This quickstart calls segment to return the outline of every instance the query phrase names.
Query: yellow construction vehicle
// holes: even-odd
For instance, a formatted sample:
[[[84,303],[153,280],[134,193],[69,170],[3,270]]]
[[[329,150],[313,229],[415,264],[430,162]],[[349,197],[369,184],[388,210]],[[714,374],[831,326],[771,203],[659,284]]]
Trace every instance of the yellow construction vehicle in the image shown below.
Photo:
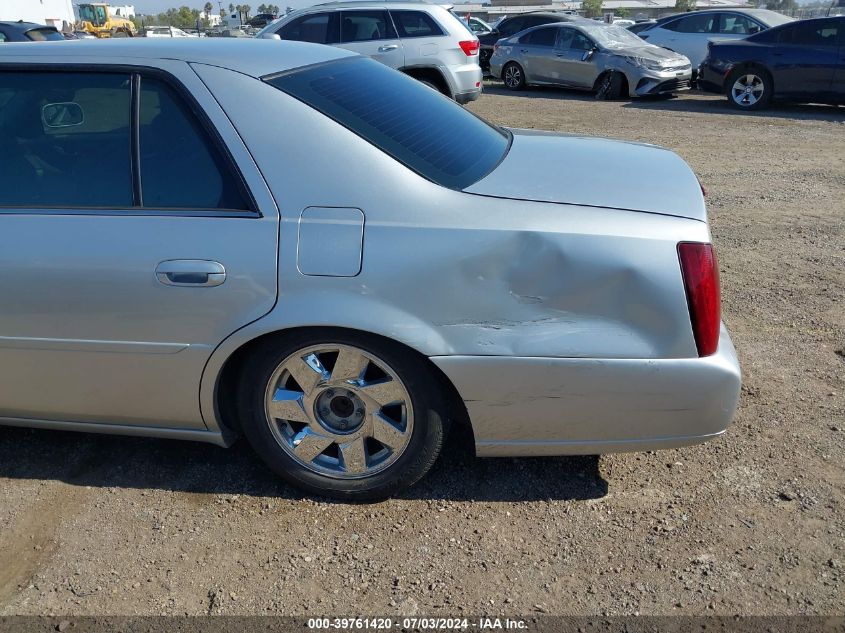
[[[112,16],[109,11],[109,5],[104,3],[79,3],[78,8],[79,23],[78,28],[99,38],[120,37],[133,37],[138,33],[132,20],[117,16]]]

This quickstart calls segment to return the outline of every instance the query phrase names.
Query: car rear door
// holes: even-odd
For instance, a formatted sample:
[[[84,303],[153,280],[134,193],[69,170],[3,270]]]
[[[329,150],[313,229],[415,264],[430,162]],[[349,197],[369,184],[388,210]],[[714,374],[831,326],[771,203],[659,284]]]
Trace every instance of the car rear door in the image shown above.
[[[402,68],[405,64],[405,56],[402,42],[399,38],[388,11],[380,9],[371,9],[367,10],[345,10],[340,13],[340,42],[339,47],[370,57],[392,68]]]
[[[554,75],[557,66],[554,47],[558,30],[558,26],[544,26],[530,31],[521,37],[517,45],[526,75],[527,81],[552,82],[556,81]]]
[[[780,95],[807,98],[830,96],[833,91],[834,78],[841,64],[840,43],[840,27],[836,18],[828,19],[801,21],[780,29],[777,46],[772,52],[772,72],[776,93]]]
[[[111,69],[102,65],[0,67],[0,228],[0,385],[0,417],[204,430],[198,399],[201,374],[212,351],[231,333],[267,313],[276,301],[278,214],[275,203],[248,152],[218,104],[186,62],[160,60],[156,70],[129,71],[125,65]]]
[[[719,13],[694,13],[666,22],[643,33],[641,37],[651,43],[671,50],[686,56],[691,60],[693,68],[697,68],[706,56],[708,41],[715,36],[715,32],[719,17]]]
[[[275,32],[283,40],[301,41],[319,44],[336,45],[340,42],[339,30],[340,16],[339,12],[317,12],[301,16],[279,26]]]

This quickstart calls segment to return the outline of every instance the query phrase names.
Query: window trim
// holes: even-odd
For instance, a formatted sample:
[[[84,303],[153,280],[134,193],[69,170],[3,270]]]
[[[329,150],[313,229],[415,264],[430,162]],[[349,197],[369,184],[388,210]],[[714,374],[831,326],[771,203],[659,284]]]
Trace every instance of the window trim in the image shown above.
[[[263,217],[239,166],[219,132],[189,89],[170,73],[160,68],[138,65],[110,64],[37,63],[0,63],[0,75],[6,72],[24,72],[47,73],[63,72],[101,74],[123,73],[130,77],[130,161],[132,172],[133,202],[142,202],[140,188],[136,193],[136,178],[138,188],[141,184],[140,155],[140,81],[145,76],[159,80],[173,90],[196,119],[206,136],[206,141],[212,144],[233,177],[237,188],[248,209],[225,209],[198,207],[176,207],[110,206],[104,207],[64,205],[60,206],[0,206],[0,215],[28,214],[37,215],[105,215],[117,217],[149,216],[172,217],[226,217],[259,218]]]

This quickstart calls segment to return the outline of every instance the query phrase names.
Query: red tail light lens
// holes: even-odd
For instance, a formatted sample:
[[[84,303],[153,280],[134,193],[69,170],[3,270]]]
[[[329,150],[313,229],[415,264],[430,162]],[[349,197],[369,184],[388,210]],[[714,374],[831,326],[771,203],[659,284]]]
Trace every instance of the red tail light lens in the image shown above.
[[[479,40],[475,39],[476,40],[460,41],[459,45],[463,51],[467,56],[471,56],[477,54],[479,50],[480,46]]]
[[[680,242],[677,247],[682,274],[685,287],[693,331],[699,356],[702,357],[714,354],[718,346],[720,327],[720,295],[718,265],[712,245],[706,243]]]

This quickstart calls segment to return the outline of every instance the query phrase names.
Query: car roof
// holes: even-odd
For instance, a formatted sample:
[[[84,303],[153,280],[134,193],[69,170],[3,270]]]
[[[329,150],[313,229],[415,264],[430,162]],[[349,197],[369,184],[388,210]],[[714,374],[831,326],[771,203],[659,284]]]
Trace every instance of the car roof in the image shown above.
[[[537,16],[545,18],[566,18],[581,17],[566,13],[549,11],[529,11],[520,13],[509,16],[505,19],[510,19],[528,16]]]
[[[394,5],[398,5],[406,8],[410,6],[425,8],[435,7],[450,8],[452,5],[441,5],[420,0],[387,0],[383,2],[363,0],[346,0],[344,1],[334,1],[316,4],[304,8],[310,11],[314,9],[325,8],[329,9],[338,8],[385,8]]]
[[[46,46],[35,47],[25,43],[9,43],[3,45],[0,67],[5,63],[14,62],[16,57],[27,57],[26,62],[65,64],[83,61],[87,66],[129,63],[143,66],[145,60],[150,61],[165,59],[212,65],[232,70],[255,77],[286,71],[309,65],[357,55],[343,49],[310,43],[249,38],[195,38],[175,39],[120,38],[114,39],[51,42]]]
[[[19,21],[0,21],[0,25],[17,30],[21,32],[25,32],[36,29],[45,29],[56,30],[55,27],[36,23]]]

